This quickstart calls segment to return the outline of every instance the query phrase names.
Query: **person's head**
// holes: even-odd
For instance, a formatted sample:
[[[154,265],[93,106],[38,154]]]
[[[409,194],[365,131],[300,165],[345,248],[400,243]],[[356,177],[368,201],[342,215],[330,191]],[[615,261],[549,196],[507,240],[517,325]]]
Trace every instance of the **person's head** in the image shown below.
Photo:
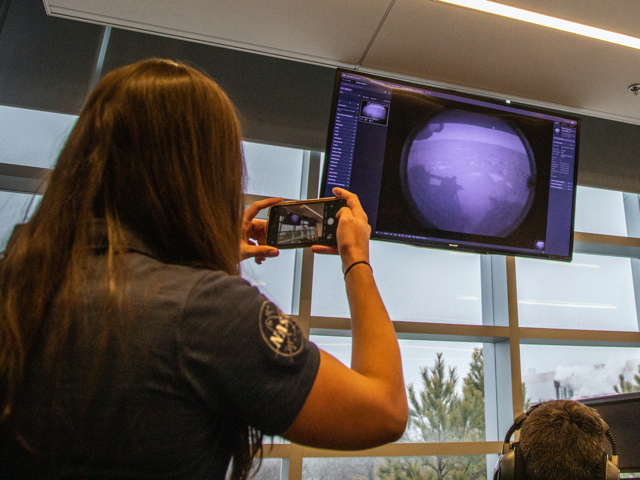
[[[605,426],[599,415],[594,409],[575,401],[565,400],[553,400],[542,403],[531,411],[522,425],[519,443],[519,448],[525,461],[528,480],[554,479],[559,480],[579,480],[604,479]]]
[[[89,98],[60,156],[41,206],[34,219],[38,223],[40,215],[68,217],[61,210],[67,210],[74,215],[64,227],[70,229],[88,216],[105,217],[108,224],[124,224],[173,260],[203,264],[232,273],[237,271],[241,217],[243,164],[240,127],[232,104],[223,91],[209,78],[195,69],[164,60],[152,59],[116,69],[102,79]]]

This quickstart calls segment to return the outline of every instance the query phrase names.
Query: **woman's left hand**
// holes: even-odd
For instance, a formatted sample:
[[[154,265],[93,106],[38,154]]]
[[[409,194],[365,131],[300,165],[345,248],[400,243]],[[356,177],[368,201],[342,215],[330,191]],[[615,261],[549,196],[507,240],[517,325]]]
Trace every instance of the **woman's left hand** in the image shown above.
[[[243,216],[242,228],[242,232],[240,244],[241,260],[244,260],[253,257],[256,263],[260,264],[269,257],[275,257],[279,255],[279,249],[266,245],[267,228],[267,221],[255,219],[260,210],[282,202],[283,198],[270,198],[254,202],[245,212]]]

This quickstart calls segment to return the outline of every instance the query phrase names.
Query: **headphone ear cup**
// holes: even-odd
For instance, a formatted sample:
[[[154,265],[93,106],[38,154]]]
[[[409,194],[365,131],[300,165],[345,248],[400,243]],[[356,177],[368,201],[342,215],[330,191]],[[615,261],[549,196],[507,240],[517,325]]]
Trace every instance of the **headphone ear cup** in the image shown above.
[[[604,456],[604,460],[605,480],[620,480],[620,472],[617,466],[613,462],[609,460],[608,454],[605,451]]]
[[[515,480],[515,449],[511,448],[509,451],[499,457],[499,458],[494,469],[494,473],[493,480]]]

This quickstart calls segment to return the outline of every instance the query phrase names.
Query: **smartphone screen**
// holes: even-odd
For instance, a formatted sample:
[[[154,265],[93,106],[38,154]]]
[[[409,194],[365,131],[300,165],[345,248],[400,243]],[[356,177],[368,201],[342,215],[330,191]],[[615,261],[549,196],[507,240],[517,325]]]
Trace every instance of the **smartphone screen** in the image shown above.
[[[338,221],[335,216],[340,209],[346,205],[345,200],[334,198],[326,198],[322,199],[283,203],[271,207],[269,213],[267,235],[267,245],[273,246],[280,249],[308,247],[312,245],[337,245],[336,236]]]

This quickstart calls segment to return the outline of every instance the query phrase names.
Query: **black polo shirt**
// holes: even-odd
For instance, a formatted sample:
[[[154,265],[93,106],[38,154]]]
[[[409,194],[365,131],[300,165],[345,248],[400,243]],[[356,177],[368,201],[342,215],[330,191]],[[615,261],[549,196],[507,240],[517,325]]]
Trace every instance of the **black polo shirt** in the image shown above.
[[[253,426],[270,435],[280,434],[292,424],[309,394],[319,366],[319,349],[304,338],[298,325],[242,278],[215,271],[165,263],[140,241],[133,239],[131,250],[120,255],[127,268],[126,286],[123,305],[109,312],[105,291],[106,255],[103,238],[96,243],[95,254],[89,259],[86,287],[82,293],[82,314],[75,318],[63,364],[60,390],[47,388],[52,380],[44,375],[42,366],[46,360],[40,348],[29,361],[13,424],[35,451],[49,449],[47,439],[55,438],[55,472],[48,465],[46,477],[167,478],[223,478],[230,459],[227,431],[243,424]],[[12,430],[0,423],[0,478],[44,478],[43,464],[12,441]],[[57,321],[55,305],[46,321],[50,325]],[[104,340],[105,323],[112,323],[110,336]],[[58,392],[54,402],[50,402],[52,392]],[[104,355],[98,356],[102,344]]]

